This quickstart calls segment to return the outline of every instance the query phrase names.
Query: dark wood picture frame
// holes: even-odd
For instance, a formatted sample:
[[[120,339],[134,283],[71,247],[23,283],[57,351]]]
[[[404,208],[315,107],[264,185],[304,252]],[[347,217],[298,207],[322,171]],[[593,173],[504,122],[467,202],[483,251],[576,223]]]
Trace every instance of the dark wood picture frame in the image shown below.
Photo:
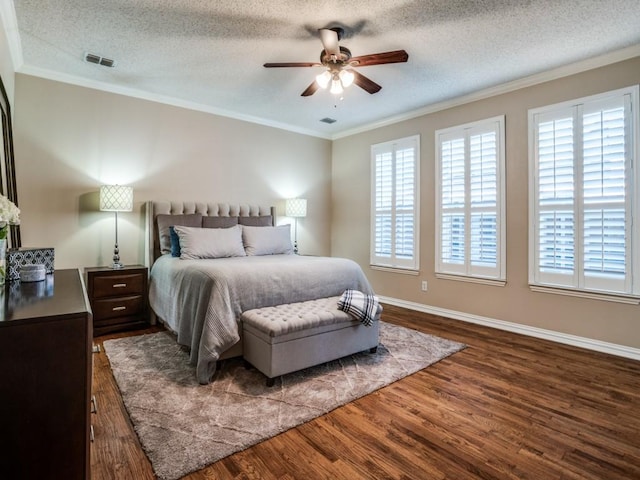
[[[11,112],[9,101],[2,79],[0,77],[0,107],[2,138],[2,143],[0,151],[0,193],[5,196],[17,206],[18,206],[13,143]],[[7,239],[9,247],[16,248],[21,247],[20,225],[10,227],[10,234]]]

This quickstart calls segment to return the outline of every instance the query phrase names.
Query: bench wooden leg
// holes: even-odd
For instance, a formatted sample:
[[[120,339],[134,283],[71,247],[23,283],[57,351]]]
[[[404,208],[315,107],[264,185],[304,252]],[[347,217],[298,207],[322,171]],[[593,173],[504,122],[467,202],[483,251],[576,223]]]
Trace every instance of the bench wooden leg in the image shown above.
[[[274,386],[275,382],[275,378],[271,378],[267,377],[266,384],[267,387],[271,387]]]

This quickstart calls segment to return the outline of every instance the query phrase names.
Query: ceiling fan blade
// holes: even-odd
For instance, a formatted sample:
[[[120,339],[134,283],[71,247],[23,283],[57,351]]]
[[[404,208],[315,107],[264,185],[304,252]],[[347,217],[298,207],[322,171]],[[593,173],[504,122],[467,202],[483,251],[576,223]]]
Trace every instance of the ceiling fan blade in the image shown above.
[[[305,97],[313,95],[318,89],[319,87],[318,83],[315,81],[309,85],[306,90],[302,92],[301,96]]]
[[[404,50],[398,50],[394,51],[372,54],[355,57],[351,58],[349,63],[357,67],[393,63],[398,63],[407,62],[408,58],[408,53]]]
[[[332,29],[319,29],[320,36],[324,49],[328,54],[333,55],[340,56],[340,52],[339,43],[338,32]]]
[[[374,94],[378,92],[382,87],[367,77],[354,70],[350,70],[354,73],[354,83],[369,93]]]
[[[322,63],[312,62],[283,62],[281,63],[265,63],[263,66],[267,68],[290,67],[309,67],[322,66]]]

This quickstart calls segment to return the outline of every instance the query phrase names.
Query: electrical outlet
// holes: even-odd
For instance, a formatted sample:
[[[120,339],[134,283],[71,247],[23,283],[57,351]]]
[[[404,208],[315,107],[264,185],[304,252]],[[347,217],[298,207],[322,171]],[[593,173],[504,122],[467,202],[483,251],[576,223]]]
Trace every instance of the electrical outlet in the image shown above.
[[[421,290],[424,292],[426,292],[428,288],[428,284],[427,281],[423,280],[421,283]]]

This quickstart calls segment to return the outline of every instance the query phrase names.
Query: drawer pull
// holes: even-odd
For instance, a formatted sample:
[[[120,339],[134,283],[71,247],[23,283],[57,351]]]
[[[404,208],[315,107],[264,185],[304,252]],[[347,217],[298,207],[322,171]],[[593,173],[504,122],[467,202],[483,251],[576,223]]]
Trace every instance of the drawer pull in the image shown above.
[[[94,344],[92,348],[92,352],[95,353],[99,353],[101,352],[101,348],[99,344],[97,345]]]
[[[126,310],[126,306],[116,306],[118,307],[114,307],[113,306],[112,311],[121,311]]]
[[[127,284],[125,283],[119,283],[117,284],[113,284],[113,288],[123,288],[127,286]]]
[[[91,410],[90,408],[91,413],[97,413],[97,404],[95,396],[92,396],[91,399]]]
[[[94,434],[94,428],[92,424],[90,427],[90,442],[94,442],[95,437]]]

